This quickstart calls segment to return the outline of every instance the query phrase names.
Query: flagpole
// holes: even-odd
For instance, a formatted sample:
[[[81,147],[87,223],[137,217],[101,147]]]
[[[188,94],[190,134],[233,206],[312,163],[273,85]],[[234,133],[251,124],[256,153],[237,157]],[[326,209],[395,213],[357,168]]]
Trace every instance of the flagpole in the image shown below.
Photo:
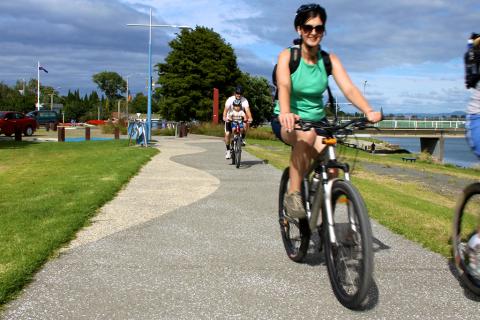
[[[37,110],[40,110],[40,64],[38,60],[37,71]]]

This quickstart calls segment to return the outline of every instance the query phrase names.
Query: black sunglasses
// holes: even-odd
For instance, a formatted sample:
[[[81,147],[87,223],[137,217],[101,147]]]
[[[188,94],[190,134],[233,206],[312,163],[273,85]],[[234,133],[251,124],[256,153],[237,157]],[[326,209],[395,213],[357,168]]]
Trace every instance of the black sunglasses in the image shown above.
[[[318,25],[314,26],[306,24],[305,24],[301,26],[302,30],[307,33],[311,33],[314,29],[315,30],[317,34],[323,33],[325,30],[325,26],[323,25]]]

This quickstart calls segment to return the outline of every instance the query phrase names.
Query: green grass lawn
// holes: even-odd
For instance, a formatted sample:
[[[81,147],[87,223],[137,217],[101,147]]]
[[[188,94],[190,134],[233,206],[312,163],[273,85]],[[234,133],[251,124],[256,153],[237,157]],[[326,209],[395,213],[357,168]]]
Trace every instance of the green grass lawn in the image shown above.
[[[451,228],[455,205],[457,200],[448,195],[439,194],[423,186],[416,183],[403,182],[376,174],[370,171],[365,173],[359,164],[352,175],[352,181],[360,191],[366,203],[371,217],[394,232],[419,243],[425,247],[446,257],[451,257],[450,244]],[[402,155],[396,154],[382,156],[374,155],[339,146],[338,150],[339,156],[342,160],[352,164],[358,160],[377,163],[389,166],[409,167],[412,169],[431,172],[432,174],[439,173],[456,177],[472,178],[480,176],[479,170],[457,168],[457,167],[434,164],[427,161],[417,160],[416,164],[402,163],[401,159]],[[279,141],[255,140],[249,138],[246,150],[257,157],[266,160],[271,164],[280,169],[287,167],[289,162],[290,148]],[[475,220],[467,216],[464,223],[469,225],[469,230],[474,230]]]
[[[5,141],[0,143],[0,306],[13,297],[31,278],[35,271],[61,247],[74,237],[76,231],[87,224],[89,220],[103,204],[112,199],[125,183],[137,173],[141,166],[148,162],[159,150],[151,148],[128,147],[126,141],[105,141],[66,143],[36,143]]]

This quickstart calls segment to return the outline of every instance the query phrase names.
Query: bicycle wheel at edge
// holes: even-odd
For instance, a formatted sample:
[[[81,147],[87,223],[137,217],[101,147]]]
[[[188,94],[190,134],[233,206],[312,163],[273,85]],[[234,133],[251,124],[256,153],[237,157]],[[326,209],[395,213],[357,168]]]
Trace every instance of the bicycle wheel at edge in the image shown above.
[[[238,168],[240,167],[241,157],[241,151],[242,153],[241,147],[241,143],[238,139],[237,142],[235,146],[234,152],[235,154],[235,158],[236,168]]]
[[[287,166],[282,175],[279,190],[279,220],[282,239],[287,254],[290,259],[296,262],[301,262],[304,258],[308,249],[310,237],[309,227],[307,219],[294,219],[286,216],[283,204],[284,198],[288,191],[289,177],[289,169]]]
[[[372,284],[373,264],[372,231],[366,207],[361,196],[355,187],[345,180],[338,180],[333,183],[332,190],[332,206],[336,244],[331,243],[328,228],[322,228],[324,233],[324,249],[330,282],[335,295],[341,304],[350,309],[358,309],[362,308],[367,296],[368,291]],[[322,221],[326,221],[325,214]]]
[[[480,203],[480,183],[475,183],[466,187],[463,191],[462,195],[457,204],[453,221],[452,240],[452,245],[454,261],[459,274],[460,281],[471,291],[477,295],[480,295],[480,280],[471,274],[467,255],[466,254],[467,243],[469,239],[475,232],[475,222],[478,225],[480,218],[478,211],[478,206]],[[476,208],[471,206],[476,202]],[[469,216],[467,216],[467,212],[469,212]],[[470,218],[470,222],[466,220]],[[470,227],[466,226],[470,223]]]

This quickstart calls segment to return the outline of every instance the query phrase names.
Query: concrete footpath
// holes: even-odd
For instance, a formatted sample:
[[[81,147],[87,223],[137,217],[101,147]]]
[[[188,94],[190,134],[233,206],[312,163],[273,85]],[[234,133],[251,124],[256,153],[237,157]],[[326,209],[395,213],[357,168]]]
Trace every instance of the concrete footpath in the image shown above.
[[[224,159],[224,145],[220,139],[189,135],[185,138],[160,137],[156,146],[161,150],[117,196],[101,210],[91,226],[80,232],[77,239],[59,253],[59,257],[47,263],[17,299],[8,305],[0,318],[9,319],[314,319],[480,319],[478,300],[463,290],[454,276],[446,259],[392,233],[373,221],[375,260],[375,284],[370,293],[368,308],[360,312],[350,311],[338,303],[331,289],[322,253],[311,252],[304,264],[293,263],[285,254],[279,231],[277,213],[277,193],[281,172],[244,151],[241,168],[237,169]]]

